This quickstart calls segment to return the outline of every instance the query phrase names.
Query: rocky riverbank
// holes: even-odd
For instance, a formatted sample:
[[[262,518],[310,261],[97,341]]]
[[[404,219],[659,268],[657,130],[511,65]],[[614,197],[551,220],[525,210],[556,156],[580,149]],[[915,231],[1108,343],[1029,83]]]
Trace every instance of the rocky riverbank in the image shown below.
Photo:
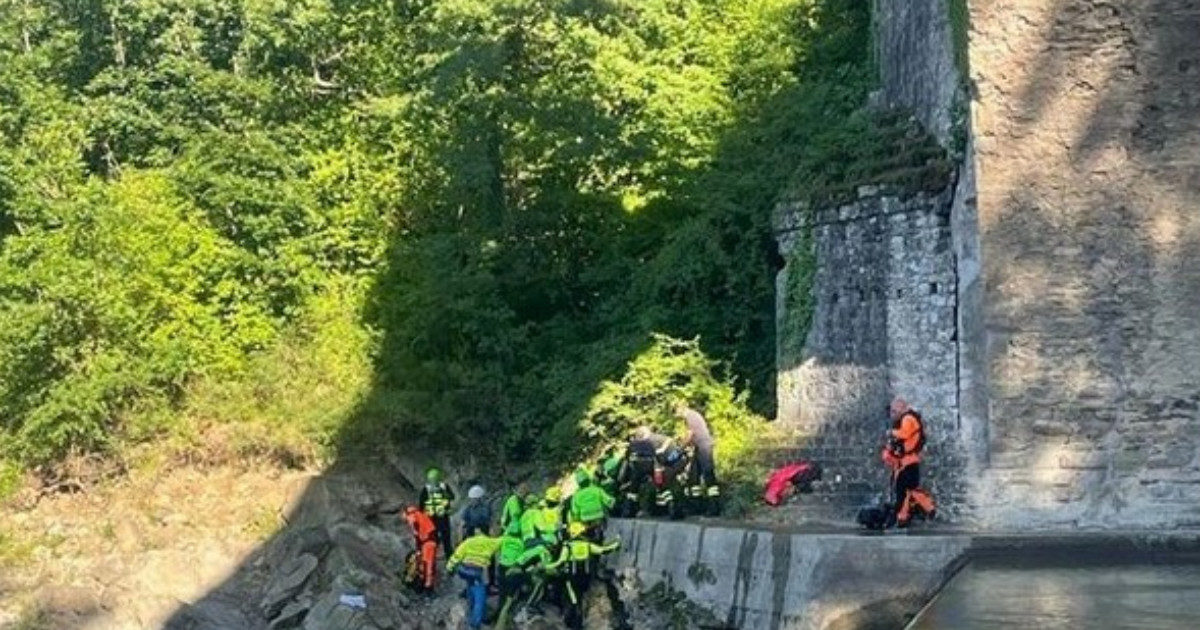
[[[222,467],[142,471],[80,492],[17,500],[0,518],[0,628],[16,630],[168,628],[174,630],[327,630],[396,630],[464,627],[465,607],[457,580],[443,580],[434,596],[415,595],[400,584],[398,572],[413,542],[396,511],[414,495],[401,470],[384,466],[373,472],[324,472]],[[585,606],[587,629],[714,627],[714,620],[664,586],[647,590],[632,570],[622,570],[591,590]],[[517,628],[562,628],[553,606],[544,616],[520,616]]]

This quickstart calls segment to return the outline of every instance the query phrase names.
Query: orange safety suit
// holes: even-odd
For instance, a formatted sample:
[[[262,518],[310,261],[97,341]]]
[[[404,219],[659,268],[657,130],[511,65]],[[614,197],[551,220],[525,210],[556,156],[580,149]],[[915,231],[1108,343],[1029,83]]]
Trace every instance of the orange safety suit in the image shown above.
[[[420,554],[422,573],[424,577],[424,584],[427,589],[433,589],[435,581],[435,566],[438,540],[436,534],[437,530],[434,522],[425,512],[415,509],[408,509],[405,513],[405,518],[411,528],[416,540],[416,544]]]
[[[927,514],[932,514],[937,510],[932,497],[927,491],[920,487],[919,464],[924,441],[922,420],[918,414],[909,410],[903,414],[896,426],[891,432],[892,444],[884,448],[883,457],[886,464],[893,469],[893,483],[895,487],[897,506],[896,520],[899,525],[906,525],[911,517],[913,508],[918,507]]]
[[[900,450],[898,454],[898,467],[900,468],[920,462],[921,439],[923,428],[921,420],[915,412],[909,411],[902,416],[896,428],[892,430],[892,437],[899,446]]]

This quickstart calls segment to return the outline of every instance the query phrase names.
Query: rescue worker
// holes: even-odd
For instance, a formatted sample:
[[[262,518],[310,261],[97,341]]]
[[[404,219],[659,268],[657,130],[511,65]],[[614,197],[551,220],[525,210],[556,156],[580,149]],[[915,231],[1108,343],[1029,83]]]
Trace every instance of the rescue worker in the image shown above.
[[[468,491],[469,504],[464,510],[462,515],[463,537],[465,539],[477,533],[489,533],[492,517],[492,509],[485,499],[486,492],[480,485],[474,485]]]
[[[610,446],[604,453],[597,464],[596,484],[611,496],[616,497],[620,489],[621,471],[624,461],[624,453],[617,446]]]
[[[572,495],[569,506],[568,519],[571,524],[581,524],[588,537],[592,542],[599,542],[603,540],[603,534],[608,514],[615,504],[615,499],[601,487],[593,482],[591,476],[584,471],[578,471],[575,476],[579,489]]]
[[[511,616],[515,607],[523,592],[531,586],[532,576],[544,572],[544,566],[550,563],[553,558],[547,549],[541,545],[527,549],[521,537],[519,525],[513,522],[502,537],[498,555],[498,560],[500,579],[500,610],[496,625],[497,630],[503,630]]]
[[[895,398],[889,406],[889,415],[893,425],[887,434],[888,442],[883,454],[884,463],[892,468],[895,505],[895,523],[897,527],[907,527],[915,509],[920,509],[931,519],[936,512],[932,497],[920,487],[920,461],[925,442],[925,433],[922,417],[901,398]]]
[[[500,522],[500,527],[502,531],[507,531],[510,525],[519,521],[524,510],[524,497],[528,492],[526,484],[519,484],[515,490],[506,498],[501,511]]]
[[[419,496],[419,502],[422,508],[433,521],[436,527],[438,542],[443,547],[443,552],[447,558],[453,553],[453,544],[451,536],[450,514],[455,495],[448,485],[442,479],[442,472],[436,468],[429,468],[426,474],[426,483]]]
[[[404,509],[404,517],[410,526],[415,538],[415,547],[420,559],[421,572],[423,576],[423,586],[426,591],[432,591],[435,585],[436,548],[437,550],[436,527],[432,519],[425,513],[411,504]]]
[[[619,540],[604,544],[596,544],[586,537],[586,529],[582,523],[572,523],[567,530],[570,536],[557,560],[546,568],[553,570],[557,570],[562,577],[566,596],[564,616],[564,621],[569,628],[577,629],[582,627],[582,601],[590,586],[597,569],[598,561],[601,556],[618,548],[620,544]]]
[[[466,584],[465,595],[469,603],[468,626],[474,630],[482,626],[486,610],[487,588],[485,581],[486,572],[501,544],[501,538],[478,534],[463,541],[447,562],[447,572],[458,575]]]
[[[540,515],[540,511],[538,508],[540,501],[540,497],[534,493],[530,493],[525,496],[524,503],[524,510],[518,522],[519,531],[523,541],[527,548],[530,548],[541,545],[543,541],[539,535],[538,526],[538,522]]]
[[[655,469],[661,456],[674,444],[668,436],[653,432],[649,427],[643,426],[636,429],[631,435],[627,450],[629,485],[624,498],[632,506],[632,513],[628,516],[635,516],[637,511],[643,507],[643,500],[649,488],[653,488]]]
[[[692,503],[702,508],[702,511],[714,516],[720,514],[720,490],[715,471],[714,451],[715,443],[707,422],[703,415],[684,401],[679,401],[675,407],[675,413],[684,423],[686,427],[681,443],[685,447],[691,448],[693,452],[689,472],[688,487],[686,492]]]
[[[527,551],[520,535],[519,523],[513,521],[503,532],[500,543],[497,560],[500,594],[500,609],[495,626],[498,630],[502,630],[507,624],[510,613],[526,583],[523,559]]]
[[[552,550],[561,540],[563,521],[562,490],[558,485],[548,488],[539,508],[535,524],[539,535],[545,545]]]

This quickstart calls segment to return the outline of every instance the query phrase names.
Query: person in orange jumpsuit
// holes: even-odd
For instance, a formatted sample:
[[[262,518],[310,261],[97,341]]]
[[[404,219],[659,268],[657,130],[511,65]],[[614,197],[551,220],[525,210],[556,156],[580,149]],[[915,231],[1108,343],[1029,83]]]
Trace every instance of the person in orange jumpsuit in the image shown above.
[[[405,508],[404,516],[411,528],[415,538],[417,550],[420,555],[421,568],[424,579],[424,586],[426,590],[433,590],[436,578],[435,566],[438,541],[436,525],[430,516],[415,506],[411,505]]]
[[[893,425],[888,435],[889,439],[883,453],[884,462],[893,470],[893,481],[895,504],[895,522],[898,527],[906,527],[915,511],[919,509],[929,518],[933,518],[936,511],[932,496],[920,486],[920,463],[925,441],[925,432],[922,418],[907,402],[897,397],[888,408]]]

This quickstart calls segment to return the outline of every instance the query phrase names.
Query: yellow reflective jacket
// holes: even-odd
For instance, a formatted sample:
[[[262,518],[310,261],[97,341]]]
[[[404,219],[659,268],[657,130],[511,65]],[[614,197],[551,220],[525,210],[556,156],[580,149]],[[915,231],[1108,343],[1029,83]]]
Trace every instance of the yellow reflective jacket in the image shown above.
[[[478,534],[465,540],[457,547],[447,563],[447,570],[452,571],[459,563],[485,568],[489,566],[493,557],[499,549],[501,542],[501,538]]]

